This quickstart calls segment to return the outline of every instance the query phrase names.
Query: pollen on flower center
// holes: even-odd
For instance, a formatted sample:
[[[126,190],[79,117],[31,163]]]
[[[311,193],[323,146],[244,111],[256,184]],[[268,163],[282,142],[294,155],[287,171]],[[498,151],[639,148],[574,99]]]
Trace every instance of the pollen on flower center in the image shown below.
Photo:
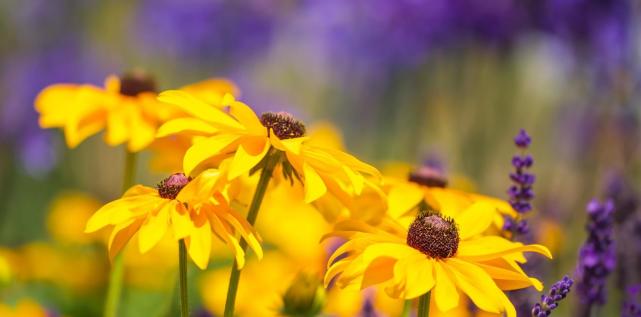
[[[134,97],[141,93],[146,92],[157,92],[156,84],[153,78],[144,72],[140,71],[134,71],[124,75],[120,77],[120,94],[128,96],[132,96]]]
[[[175,173],[160,182],[157,186],[158,192],[161,197],[167,199],[175,199],[178,194],[189,182],[192,178],[186,177],[184,173]]]
[[[410,226],[407,237],[407,244],[412,247],[433,258],[438,259],[444,259],[454,256],[457,252],[460,239],[456,223],[450,218],[442,216],[437,213],[426,213],[418,216]]]
[[[276,136],[280,139],[288,139],[300,137],[305,135],[306,131],[305,125],[300,121],[296,119],[290,114],[286,112],[266,112],[262,114],[260,119],[262,124],[269,130],[271,129]]]
[[[417,171],[411,172],[408,178],[409,181],[422,185],[430,187],[439,187],[443,188],[447,186],[447,180],[443,172],[435,168],[427,166],[421,166]]]

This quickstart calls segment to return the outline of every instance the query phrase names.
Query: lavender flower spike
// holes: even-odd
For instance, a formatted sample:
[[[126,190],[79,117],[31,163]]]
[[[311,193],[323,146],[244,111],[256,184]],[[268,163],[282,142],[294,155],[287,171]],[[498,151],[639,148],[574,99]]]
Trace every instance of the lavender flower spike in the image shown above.
[[[582,303],[582,309],[587,317],[592,305],[603,305],[606,301],[606,290],[607,278],[615,267],[616,261],[615,247],[613,241],[613,226],[614,204],[610,199],[604,203],[600,203],[596,200],[592,200],[587,206],[588,220],[586,227],[588,233],[588,237],[585,243],[580,249],[579,258],[576,270],[577,289],[577,293]]]
[[[532,317],[545,317],[550,315],[552,310],[558,307],[560,301],[565,298],[570,291],[572,286],[574,282],[567,275],[553,285],[547,295],[541,295],[541,301],[536,303],[532,309]]]
[[[635,302],[635,297],[641,294],[641,284],[637,285],[631,286],[627,288],[627,296],[628,298],[624,301],[623,306],[621,317],[641,317],[641,302]]]
[[[515,155],[512,159],[512,166],[516,169],[510,175],[513,185],[509,188],[507,192],[509,196],[509,202],[513,209],[521,215],[526,213],[532,209],[531,201],[534,197],[534,192],[532,188],[535,181],[535,176],[526,171],[533,165],[534,161],[531,155],[526,155],[523,153],[520,155]],[[515,219],[506,216],[503,229],[514,233],[523,234],[527,233],[529,230],[526,219]],[[525,151],[531,143],[531,138],[524,129],[521,129],[514,139],[515,144],[520,150]]]

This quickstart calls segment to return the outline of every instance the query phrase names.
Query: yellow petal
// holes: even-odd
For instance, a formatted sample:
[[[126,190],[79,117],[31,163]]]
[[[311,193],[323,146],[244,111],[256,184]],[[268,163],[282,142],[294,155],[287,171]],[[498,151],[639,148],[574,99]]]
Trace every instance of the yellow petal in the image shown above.
[[[476,202],[464,210],[457,216],[454,218],[456,223],[459,225],[459,235],[461,240],[465,240],[482,233],[492,224],[494,213],[492,210],[493,206],[485,202]]]
[[[221,212],[223,218],[234,228],[238,231],[245,240],[250,247],[255,253],[258,259],[262,259],[263,255],[263,251],[256,233],[248,222],[241,215],[231,210],[225,212]]]
[[[289,152],[298,155],[300,155],[303,142],[304,142],[310,139],[307,137],[302,137],[280,140],[273,132],[270,135],[270,140],[274,147],[282,151]]]
[[[211,231],[210,227],[209,222],[205,221],[201,226],[194,226],[192,233],[186,241],[188,252],[190,256],[196,265],[202,270],[206,269],[208,264],[210,255],[211,247]]]
[[[147,252],[160,241],[165,234],[169,225],[169,217],[177,202],[167,200],[167,202],[159,207],[156,212],[151,212],[139,230],[138,243],[139,241],[139,250],[142,254]]]
[[[262,135],[266,136],[267,130],[262,124],[260,120],[249,106],[241,102],[235,101],[230,104],[230,113],[252,134],[258,135]]]
[[[175,134],[185,133],[201,135],[208,135],[217,132],[216,128],[206,122],[199,119],[186,117],[187,118],[179,118],[171,120],[163,124],[158,130],[155,137],[159,138]]]
[[[435,261],[434,267],[435,269],[435,286],[433,292],[434,299],[439,310],[445,312],[449,311],[459,305],[459,295],[454,283],[452,281],[452,277],[448,273],[446,269],[444,269],[439,261]]]
[[[393,278],[394,274],[393,270],[396,259],[389,257],[379,257],[370,263],[365,270],[363,274],[361,285],[361,289],[364,289],[370,286],[382,283],[389,280]]]
[[[510,303],[506,295],[501,291],[488,274],[479,267],[465,261],[454,258],[448,258],[445,267],[454,279],[456,284],[463,292],[467,294],[477,307],[487,312],[498,313],[504,312],[508,313],[508,317],[516,317],[515,313],[512,315],[513,306],[509,310],[509,307],[505,307],[505,302]]]
[[[196,141],[187,151],[183,159],[183,167],[185,174],[190,175],[197,166],[208,159],[220,155],[226,154],[223,150],[233,144],[239,137],[238,135],[230,134],[221,134]]]
[[[405,288],[403,296],[406,299],[416,298],[428,292],[434,287],[435,283],[433,268],[433,260],[420,253],[416,252],[410,256],[403,258],[396,262],[394,269],[394,274],[395,278],[403,277]]]
[[[524,252],[535,252],[543,255],[549,258],[553,257],[547,248],[543,246],[535,244],[529,245],[524,245],[520,243],[514,243],[500,237],[492,236],[485,236],[473,239],[461,241],[457,252],[457,257],[468,259],[475,261],[486,261],[501,257]]]
[[[226,227],[218,217],[214,216],[209,218],[211,222],[213,229],[217,236],[225,242],[232,252],[235,258],[238,270],[244,266],[245,262],[244,253],[243,249],[240,247],[239,242],[235,237],[228,227]]]
[[[420,201],[424,199],[424,194],[422,190],[416,186],[404,184],[399,184],[391,187],[387,195],[388,201],[388,213],[394,218],[398,218],[404,215],[418,205]]]
[[[183,205],[178,205],[178,210],[170,213],[170,217],[175,240],[179,240],[185,238],[190,235],[191,231],[193,227],[189,213],[185,208],[179,207]]]
[[[248,172],[262,160],[269,150],[268,141],[266,138],[246,138],[246,141],[239,145],[232,161],[228,175],[228,180],[232,180]]]
[[[304,196],[305,203],[310,203],[317,199],[321,197],[326,193],[327,189],[322,179],[316,171],[307,163],[303,163],[303,172],[304,176],[305,198]]]
[[[159,101],[177,106],[182,110],[189,114],[190,114],[219,128],[233,129],[238,130],[243,130],[244,128],[240,123],[221,110],[211,106],[200,100],[187,92],[176,90],[169,90],[161,93],[158,97]]]
[[[137,152],[145,148],[154,141],[155,137],[156,130],[155,123],[150,122],[150,120],[142,118],[143,117],[139,114],[135,116],[135,117],[130,128],[131,130],[131,137],[128,144],[128,150],[131,152]]]
[[[140,227],[143,221],[142,219],[133,219],[126,223],[120,224],[115,227],[112,232],[110,236],[108,245],[110,261],[114,259],[114,258],[126,244],[137,231]]]

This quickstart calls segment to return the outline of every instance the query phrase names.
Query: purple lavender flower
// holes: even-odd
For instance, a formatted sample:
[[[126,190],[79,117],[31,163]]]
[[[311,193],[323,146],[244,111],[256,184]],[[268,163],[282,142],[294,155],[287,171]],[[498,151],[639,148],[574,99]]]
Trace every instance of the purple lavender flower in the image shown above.
[[[136,17],[136,36],[141,40],[143,47],[153,53],[160,52],[169,56],[195,59],[199,61],[211,61],[227,65],[232,63],[236,59],[246,59],[264,53],[271,42],[275,28],[279,11],[283,6],[269,2],[253,0],[237,2],[233,1],[213,0],[142,0],[137,8]]]
[[[509,200],[510,205],[521,215],[533,209],[530,201],[534,198],[534,193],[532,187],[535,181],[535,176],[527,171],[532,165],[534,161],[531,155],[520,154],[516,155],[512,158],[512,165],[516,170],[509,175],[513,183],[508,190]],[[526,234],[529,230],[526,219],[515,219],[506,215],[503,228],[504,230],[519,234]],[[514,139],[515,144],[521,151],[525,151],[531,143],[531,138],[524,129],[521,129]]]
[[[626,293],[627,297],[623,304],[621,317],[641,317],[641,302],[636,301],[635,298],[638,299],[638,296],[641,292],[641,285],[635,285],[628,288]]]
[[[585,310],[589,312],[592,305],[603,305],[606,301],[606,286],[607,278],[615,267],[616,259],[615,246],[613,242],[613,223],[614,205],[611,199],[602,204],[596,200],[592,200],[587,206],[588,220],[586,227],[588,233],[588,237],[585,243],[581,248],[579,252],[579,261],[576,269],[577,293],[582,303]]]
[[[531,311],[532,317],[545,317],[550,315],[552,310],[558,307],[560,301],[565,298],[570,291],[572,286],[574,282],[566,275],[560,280],[555,283],[551,288],[547,295],[541,295],[541,300],[535,304]]]

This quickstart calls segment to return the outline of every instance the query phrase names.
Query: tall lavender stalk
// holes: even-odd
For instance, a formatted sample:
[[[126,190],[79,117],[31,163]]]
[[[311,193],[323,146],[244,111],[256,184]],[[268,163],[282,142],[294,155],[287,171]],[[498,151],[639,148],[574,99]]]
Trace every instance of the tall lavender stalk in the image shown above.
[[[603,204],[596,200],[592,200],[587,207],[588,221],[586,227],[588,235],[586,242],[581,248],[579,252],[579,258],[575,274],[577,282],[577,294],[582,304],[579,311],[579,316],[589,316],[593,306],[606,304],[606,286],[608,277],[615,267],[616,263],[616,253],[613,238],[613,224],[614,204],[610,199]]]
[[[636,301],[641,293],[641,285],[635,285],[628,288],[626,293],[627,297],[623,304],[621,315],[621,317],[641,317],[641,302]]]
[[[527,171],[533,164],[533,159],[531,155],[526,155],[525,151],[531,143],[531,138],[524,129],[521,129],[514,139],[515,145],[521,150],[520,154],[513,156],[512,160],[512,164],[515,169],[514,172],[510,173],[510,178],[513,184],[510,187],[507,192],[509,196],[509,203],[518,214],[516,218],[506,216],[505,219],[503,229],[512,233],[513,235],[518,234],[526,234],[529,230],[527,220],[522,218],[525,214],[532,210],[531,200],[534,198],[533,185],[535,181],[535,176]]]

